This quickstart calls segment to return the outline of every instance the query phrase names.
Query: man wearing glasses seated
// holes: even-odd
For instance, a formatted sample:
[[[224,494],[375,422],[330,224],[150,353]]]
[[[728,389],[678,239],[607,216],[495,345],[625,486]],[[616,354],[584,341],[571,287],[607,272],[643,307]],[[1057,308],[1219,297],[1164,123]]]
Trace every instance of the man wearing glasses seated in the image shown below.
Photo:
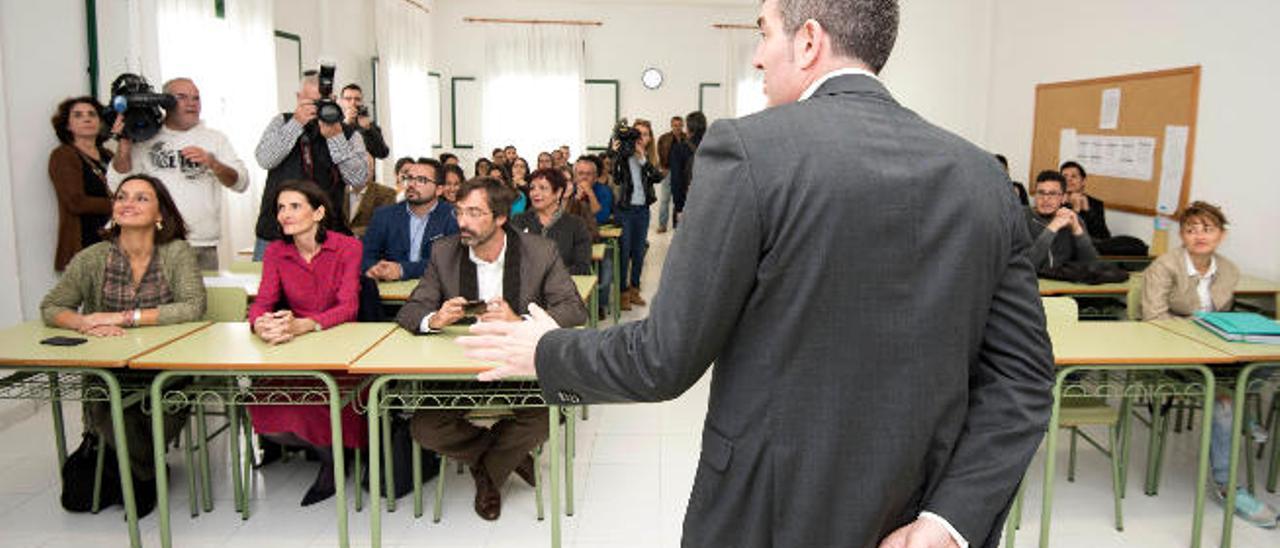
[[[451,205],[439,199],[438,191],[443,171],[441,164],[432,158],[403,165],[404,175],[400,178],[405,185],[405,202],[380,207],[375,211],[363,238],[362,270],[367,277],[380,281],[394,281],[421,278],[430,257],[432,241],[458,232],[458,225]]]
[[[508,217],[515,191],[497,179],[481,177],[465,182],[459,190],[455,210],[461,233],[442,239],[434,245],[424,277],[396,317],[396,322],[413,333],[433,333],[470,316],[482,322],[519,322],[529,314],[529,306],[535,303],[546,311],[561,328],[585,324],[587,311],[553,241],[537,234],[518,233],[509,226]],[[476,485],[475,510],[485,520],[497,520],[501,511],[501,488],[513,471],[532,487],[535,482],[535,463],[529,453],[548,438],[549,418],[546,408],[513,408],[513,417],[500,420],[487,429],[467,421],[465,409],[418,410],[411,421],[411,433],[416,442],[429,449],[469,465]]]
[[[1033,241],[1028,256],[1038,272],[1070,262],[1089,263],[1097,261],[1097,254],[1078,214],[1063,205],[1066,198],[1066,180],[1058,171],[1046,170],[1038,174],[1034,188],[1034,203],[1027,213],[1027,228]]]

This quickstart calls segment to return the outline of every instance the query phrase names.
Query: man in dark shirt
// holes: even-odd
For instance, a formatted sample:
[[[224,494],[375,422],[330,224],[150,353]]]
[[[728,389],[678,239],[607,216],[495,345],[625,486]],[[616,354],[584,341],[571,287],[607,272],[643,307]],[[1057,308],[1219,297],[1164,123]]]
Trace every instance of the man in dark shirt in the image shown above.
[[[1080,216],[1064,205],[1067,185],[1064,177],[1058,171],[1046,170],[1038,174],[1035,186],[1034,206],[1027,211],[1026,218],[1028,231],[1032,238],[1032,244],[1029,253],[1030,260],[1038,271],[1057,266],[1069,262],[1094,262],[1098,257]]]

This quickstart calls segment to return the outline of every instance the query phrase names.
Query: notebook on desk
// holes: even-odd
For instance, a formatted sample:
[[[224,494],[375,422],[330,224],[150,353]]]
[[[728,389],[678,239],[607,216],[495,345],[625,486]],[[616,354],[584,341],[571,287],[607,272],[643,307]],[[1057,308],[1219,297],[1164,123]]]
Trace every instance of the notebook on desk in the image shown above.
[[[1276,344],[1280,344],[1280,323],[1259,314],[1247,312],[1197,312],[1194,321],[1201,326],[1226,340],[1237,342],[1246,342]]]

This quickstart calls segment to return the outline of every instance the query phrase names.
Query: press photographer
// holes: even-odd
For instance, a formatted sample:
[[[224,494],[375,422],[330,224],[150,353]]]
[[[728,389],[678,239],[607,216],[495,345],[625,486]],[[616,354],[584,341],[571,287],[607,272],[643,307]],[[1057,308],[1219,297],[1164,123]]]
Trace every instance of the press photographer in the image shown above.
[[[345,186],[357,191],[363,187],[368,172],[362,135],[353,127],[344,126],[341,109],[332,98],[334,65],[322,64],[320,71],[306,71],[300,84],[295,111],[274,117],[264,132],[255,153],[258,164],[269,172],[255,229],[257,239],[253,259],[260,260],[268,243],[281,237],[276,215],[276,193],[280,185],[288,180],[301,179],[315,181],[328,195],[331,203],[342,210],[345,203]],[[346,226],[346,211],[332,217],[336,229],[350,233]]]
[[[361,87],[353,82],[342,88],[340,101],[343,111],[345,125],[355,127],[360,133],[365,144],[366,149],[375,159],[385,159],[389,154],[389,149],[385,141],[380,128],[372,119],[369,108],[363,101],[363,92]]]
[[[642,306],[647,303],[640,297],[639,288],[644,259],[647,249],[647,236],[650,220],[650,205],[656,201],[654,186],[662,180],[652,128],[648,121],[638,119],[630,127],[623,118],[615,129],[610,147],[614,158],[613,167],[613,178],[619,189],[615,219],[622,227],[619,278],[622,290],[620,304],[623,309],[629,309],[632,304]]]
[[[200,269],[218,270],[218,248],[221,232],[221,187],[243,194],[250,184],[247,170],[224,134],[204,125],[201,119],[202,106],[199,89],[190,78],[175,78],[165,83],[161,94],[154,94],[144,78],[125,73],[112,86],[112,107],[114,115],[111,132],[118,140],[118,149],[107,175],[109,186],[113,189],[119,186],[128,175],[142,173],[156,177],[165,184],[188,227],[187,240],[196,252]]]

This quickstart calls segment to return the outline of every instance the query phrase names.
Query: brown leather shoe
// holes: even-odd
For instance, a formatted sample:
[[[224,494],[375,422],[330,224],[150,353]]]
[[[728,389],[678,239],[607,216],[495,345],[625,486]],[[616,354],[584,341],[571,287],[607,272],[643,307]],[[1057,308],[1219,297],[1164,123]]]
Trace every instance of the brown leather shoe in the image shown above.
[[[475,482],[476,490],[474,505],[476,513],[482,518],[489,521],[497,520],[501,512],[501,495],[487,473],[481,465],[471,467],[471,473]]]
[[[515,469],[516,474],[526,483],[531,487],[536,487],[536,481],[535,468],[536,464],[532,456],[526,455],[523,461]]]
[[[631,297],[630,290],[620,292],[619,305],[620,310],[625,311],[629,311],[632,309],[631,304]]]
[[[638,288],[633,287],[629,290],[631,291],[630,300],[633,305],[640,306],[644,306],[648,303],[640,296],[640,292]]]

